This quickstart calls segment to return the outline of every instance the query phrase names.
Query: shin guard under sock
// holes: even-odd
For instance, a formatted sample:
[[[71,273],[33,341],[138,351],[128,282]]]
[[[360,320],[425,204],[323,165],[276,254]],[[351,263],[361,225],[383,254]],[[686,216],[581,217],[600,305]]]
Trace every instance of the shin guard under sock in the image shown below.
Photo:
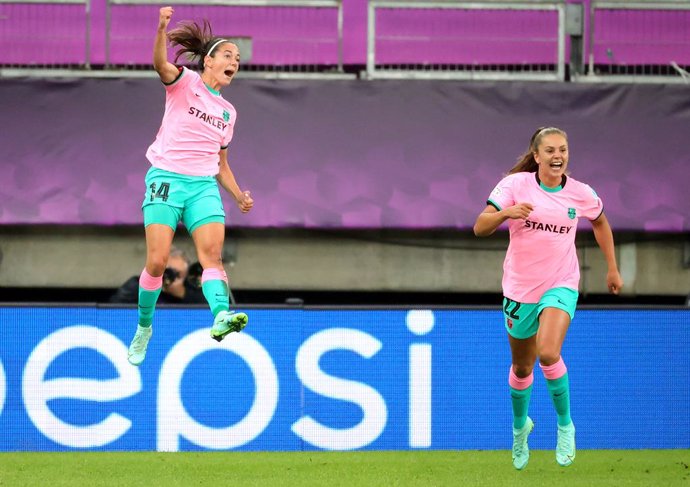
[[[558,418],[558,425],[565,426],[571,423],[569,389],[569,383],[567,369],[561,356],[558,362],[549,366],[540,365],[547,382],[547,386],[553,402]]]
[[[151,326],[157,300],[161,292],[163,279],[162,275],[157,277],[152,276],[144,269],[140,275],[138,297],[138,324],[143,327],[149,327]]]
[[[215,318],[219,311],[229,311],[229,289],[227,276],[225,272],[219,269],[214,268],[204,269],[202,276],[202,291]]]
[[[514,372],[511,365],[509,377],[510,393],[513,412],[513,428],[520,429],[524,427],[527,418],[532,388],[533,378],[533,373],[524,378],[519,378]]]

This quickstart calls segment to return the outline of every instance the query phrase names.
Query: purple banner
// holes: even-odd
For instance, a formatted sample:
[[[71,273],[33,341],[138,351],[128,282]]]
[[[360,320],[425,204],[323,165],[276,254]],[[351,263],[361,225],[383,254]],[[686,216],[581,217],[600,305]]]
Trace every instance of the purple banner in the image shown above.
[[[607,214],[615,230],[690,231],[690,154],[685,150],[690,119],[690,98],[684,85],[591,85],[556,83],[499,83],[404,81],[287,81],[238,79],[223,93],[238,109],[238,120],[228,160],[243,189],[252,191],[256,208],[242,216],[226,196],[229,225],[248,227],[391,228],[471,228],[490,191],[527,146],[532,131],[541,124],[565,128],[570,137],[572,177],[590,184],[602,196]],[[0,80],[0,104],[3,114],[0,163],[0,224],[142,224],[140,205],[145,191],[143,179],[149,166],[144,154],[159,128],[165,92],[157,79]]]

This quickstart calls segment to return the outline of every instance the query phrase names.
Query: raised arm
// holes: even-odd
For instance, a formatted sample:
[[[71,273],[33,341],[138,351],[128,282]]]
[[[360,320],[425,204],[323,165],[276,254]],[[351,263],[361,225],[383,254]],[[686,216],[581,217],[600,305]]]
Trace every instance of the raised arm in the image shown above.
[[[623,281],[618,269],[615,254],[615,249],[613,235],[610,225],[605,215],[602,213],[597,219],[592,221],[593,232],[597,243],[604,254],[608,269],[606,279],[608,288],[610,292],[617,295],[623,286]]]
[[[159,22],[155,39],[153,53],[153,66],[163,83],[172,83],[177,77],[179,72],[176,66],[168,61],[167,56],[167,43],[166,30],[174,11],[172,7],[167,6],[161,8],[159,12]]]

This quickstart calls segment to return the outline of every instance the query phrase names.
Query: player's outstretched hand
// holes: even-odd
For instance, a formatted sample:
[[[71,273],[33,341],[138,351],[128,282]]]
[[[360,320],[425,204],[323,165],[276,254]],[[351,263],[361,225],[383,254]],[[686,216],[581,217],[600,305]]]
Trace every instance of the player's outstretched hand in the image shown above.
[[[159,13],[159,29],[166,29],[169,23],[174,12],[173,8],[171,6],[161,7]]]

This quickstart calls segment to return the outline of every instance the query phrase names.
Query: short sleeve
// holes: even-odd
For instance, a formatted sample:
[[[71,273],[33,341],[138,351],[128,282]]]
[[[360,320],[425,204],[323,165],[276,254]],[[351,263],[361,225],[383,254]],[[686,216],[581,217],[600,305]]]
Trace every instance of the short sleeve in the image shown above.
[[[172,93],[184,88],[190,84],[192,80],[192,76],[190,76],[191,73],[189,69],[185,67],[178,67],[179,73],[177,77],[172,82],[168,83],[163,83],[167,92]]]
[[[499,211],[507,207],[515,205],[513,186],[516,178],[508,176],[499,182],[495,187],[487,200],[487,204],[494,206]]]
[[[589,220],[595,220],[600,216],[603,211],[603,203],[595,191],[589,185],[585,184],[583,186],[583,207],[580,212],[581,216]]]
[[[237,116],[235,112],[234,116],[235,120],[232,120],[232,123],[228,123],[228,127],[225,133],[224,133],[222,142],[221,149],[226,149],[229,145],[233,137],[234,131],[234,125],[236,122],[236,118]]]

